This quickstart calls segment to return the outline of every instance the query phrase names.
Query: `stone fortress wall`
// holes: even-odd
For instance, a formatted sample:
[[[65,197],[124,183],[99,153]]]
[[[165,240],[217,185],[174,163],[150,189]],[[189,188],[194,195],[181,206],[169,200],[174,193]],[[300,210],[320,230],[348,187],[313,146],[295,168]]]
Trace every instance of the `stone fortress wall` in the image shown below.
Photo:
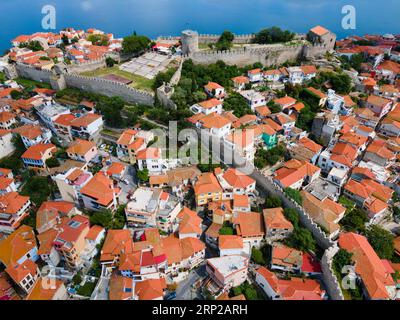
[[[323,282],[330,298],[334,300],[345,300],[340,285],[332,266],[334,256],[339,250],[337,242],[329,238],[317,223],[316,224],[305,209],[292,199],[287,196],[284,191],[272,178],[263,174],[253,165],[249,163],[235,151],[230,148],[223,139],[213,136],[204,130],[197,129],[200,135],[200,133],[210,140],[213,146],[220,146],[218,154],[213,147],[212,151],[215,158],[233,167],[243,171],[243,173],[249,174],[257,183],[257,187],[265,192],[269,196],[278,196],[282,201],[284,207],[294,209],[298,214],[301,224],[312,233],[319,246],[324,250],[324,254],[321,260],[322,276]]]
[[[300,59],[316,57],[321,56],[328,51],[327,47],[323,44],[307,45],[298,45],[270,45],[260,46],[253,48],[245,48],[234,49],[227,51],[218,51],[214,52],[200,51],[195,52],[187,57],[192,59],[195,64],[209,64],[214,63],[220,60],[225,62],[225,64],[243,66],[250,65],[258,62],[266,66],[279,65],[284,63],[287,61],[293,61]]]
[[[139,90],[118,82],[97,77],[88,77],[77,74],[78,71],[83,72],[97,69],[100,65],[105,64],[105,59],[100,60],[85,64],[75,65],[71,68],[67,66],[64,68],[57,68],[53,71],[43,70],[24,64],[17,64],[14,66],[10,67],[9,74],[14,73],[14,77],[21,77],[34,80],[39,82],[50,83],[53,89],[57,90],[61,90],[69,87],[91,92],[100,93],[110,97],[115,96],[119,96],[129,103],[134,103],[149,105],[154,105],[154,93]]]
[[[202,44],[215,43],[219,41],[220,35],[214,34],[199,34],[198,37],[198,42]],[[254,34],[246,34],[242,35],[235,35],[235,37],[233,41],[234,44],[250,44],[254,38]],[[177,41],[181,40],[181,37],[175,36],[161,36],[159,37],[158,37],[157,41],[168,40],[172,40]]]

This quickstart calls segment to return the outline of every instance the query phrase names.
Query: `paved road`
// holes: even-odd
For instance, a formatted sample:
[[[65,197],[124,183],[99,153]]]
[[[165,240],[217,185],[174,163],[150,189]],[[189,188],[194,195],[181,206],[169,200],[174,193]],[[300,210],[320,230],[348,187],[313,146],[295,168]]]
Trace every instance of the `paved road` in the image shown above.
[[[203,263],[197,268],[191,271],[187,279],[179,283],[178,287],[176,292],[177,296],[176,300],[192,300],[197,297],[198,299],[202,298],[198,294],[192,291],[192,285],[197,281],[201,279],[206,279],[207,275],[205,267],[205,263]]]

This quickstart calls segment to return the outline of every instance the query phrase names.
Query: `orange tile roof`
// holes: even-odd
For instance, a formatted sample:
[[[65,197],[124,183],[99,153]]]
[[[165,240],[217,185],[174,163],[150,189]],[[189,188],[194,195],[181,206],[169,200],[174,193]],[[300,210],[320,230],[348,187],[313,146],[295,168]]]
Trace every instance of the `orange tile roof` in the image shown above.
[[[312,151],[312,152],[317,153],[321,151],[322,150],[322,146],[316,143],[312,140],[306,137],[303,138],[299,140],[299,145],[300,145],[305,148]]]
[[[76,154],[82,156],[84,156],[90,151],[94,148],[97,148],[95,143],[91,141],[80,139],[76,139],[76,140],[72,142],[66,151],[67,153]]]
[[[223,87],[217,83],[213,82],[209,82],[206,86],[205,84],[205,89],[208,89],[206,90],[211,91],[215,89],[223,89]]]
[[[179,234],[196,234],[201,235],[202,231],[201,227],[202,221],[202,220],[197,214],[197,213],[191,210],[186,207],[183,207],[181,211],[178,213],[177,218],[180,219],[179,226]]]
[[[264,72],[264,75],[268,76],[269,75],[281,75],[281,71],[277,69],[272,69],[274,70],[268,70]]]
[[[135,293],[139,298],[139,300],[150,300],[157,299],[164,296],[164,291],[167,287],[165,278],[161,278],[159,279],[149,279],[139,282],[136,283],[135,288]]]
[[[208,173],[204,173],[199,176],[197,181],[194,186],[194,190],[196,195],[202,194],[206,194],[212,192],[222,192],[222,189],[223,190],[214,174],[210,172],[206,172]]]
[[[306,211],[314,222],[320,225],[327,230],[329,234],[336,232],[340,229],[339,225],[336,221],[343,215],[346,209],[340,205],[334,202],[327,198],[321,201],[317,198],[308,192],[302,189],[301,194],[303,201],[303,206]]]
[[[244,237],[262,237],[265,235],[263,218],[262,214],[255,212],[246,213],[238,213],[236,218],[234,218],[234,223],[236,226],[236,230],[238,235]]]
[[[346,184],[344,187],[344,189],[356,195],[362,197],[360,198],[367,199],[370,195],[370,191],[366,188],[360,183],[352,179],[350,179]]]
[[[162,246],[167,257],[168,264],[171,265],[175,263],[179,263],[196,253],[205,250],[205,245],[203,242],[196,238],[189,237],[182,239],[177,238],[175,235],[171,235],[168,237],[162,239]]]
[[[54,296],[60,288],[60,287],[64,286],[63,282],[61,280],[45,278],[40,278],[35,284],[35,285],[30,293],[27,297],[26,300],[41,300],[45,301],[52,300]],[[47,287],[43,287],[43,283],[50,283],[51,280],[52,285]]]
[[[89,113],[81,117],[75,119],[71,121],[71,125],[75,127],[86,127],[97,120],[101,118],[102,118],[102,116],[97,114],[91,113]]]
[[[255,107],[255,112],[262,117],[265,117],[271,114],[271,113],[270,109],[266,106]]]
[[[141,160],[156,159],[160,159],[161,157],[161,150],[158,148],[148,148],[146,149],[145,149],[138,151],[136,156],[137,160]]]
[[[30,251],[37,245],[35,235],[32,228],[26,225],[22,225],[10,235],[5,239],[0,241],[0,260],[4,265],[8,266],[17,263],[18,260],[25,255]]]
[[[104,262],[105,261],[112,261],[116,257],[122,254],[129,254],[133,252],[133,243],[131,235],[128,229],[123,230],[108,230],[107,234],[101,253],[100,261]]]
[[[0,175],[3,176],[8,176],[11,172],[12,174],[12,170],[7,168],[0,168]]]
[[[4,176],[0,176],[0,190],[6,190],[14,181],[14,179],[8,178]]]
[[[68,127],[71,126],[72,122],[72,121],[76,119],[76,116],[72,114],[67,114],[63,115],[60,115],[54,122],[54,123],[59,125]]]
[[[372,153],[377,155],[382,158],[389,160],[391,160],[395,158],[395,154],[386,147],[385,141],[381,140],[375,140],[367,147],[366,152]]]
[[[199,103],[200,106],[205,109],[210,109],[219,105],[222,105],[222,102],[219,100],[215,98],[213,98]]]
[[[38,255],[48,255],[50,254],[53,247],[54,240],[55,240],[59,232],[58,230],[54,229],[50,229],[42,233],[37,236],[39,241],[40,247],[39,245]]]
[[[293,248],[290,248],[284,245],[280,244],[276,245],[273,245],[271,255],[272,264],[275,264],[283,266],[292,267],[298,266],[299,267],[301,266],[303,259],[302,260],[303,253],[300,251]]]
[[[238,147],[242,149],[254,144],[254,136],[255,138],[254,130],[236,130],[225,137],[226,140],[231,142],[238,146]]]
[[[136,130],[128,129],[122,133],[117,142],[117,144],[123,145],[127,145],[131,144],[134,140],[138,132]]]
[[[2,111],[4,112],[0,112],[0,122],[6,122],[16,118],[16,114],[15,116],[13,113],[6,111]]]
[[[394,286],[395,284],[391,275],[387,270],[385,266],[365,237],[354,233],[342,233],[339,237],[338,243],[340,247],[352,253],[353,254],[352,259],[355,263],[355,271],[361,278],[368,292],[369,296],[373,299],[388,299],[390,296],[386,286]]]
[[[106,206],[110,205],[117,193],[117,189],[113,187],[113,181],[107,176],[103,172],[99,172],[81,189],[81,193],[94,199],[101,205]]]
[[[262,70],[259,68],[255,68],[257,69],[249,70],[248,73],[251,74],[257,74],[261,73]]]
[[[31,140],[35,139],[39,136],[42,135],[43,131],[41,127],[36,125],[29,125],[29,124],[14,129],[13,131],[24,137]]]
[[[283,107],[287,107],[293,105],[297,102],[297,100],[291,97],[287,96],[282,98],[276,99],[273,101],[277,104],[278,104]]]
[[[0,98],[2,98],[10,96],[11,92],[14,91],[21,91],[20,89],[8,88],[0,90]]]
[[[388,104],[392,101],[383,97],[374,95],[369,95],[367,99],[367,102],[371,104],[382,108]]]
[[[233,206],[236,207],[241,207],[241,208],[245,207],[249,207],[250,205],[250,201],[248,196],[246,195],[242,195],[234,194],[233,197]]]
[[[16,264],[7,266],[5,270],[10,277],[18,284],[30,274],[34,277],[38,272],[38,267],[36,263],[29,259],[27,259],[21,264]]]
[[[330,31],[325,28],[321,26],[317,26],[313,28],[312,27],[311,32],[312,32],[317,35],[320,36],[322,36],[328,33]]]
[[[104,231],[105,229],[103,227],[96,225],[95,225],[91,227],[88,233],[85,238],[89,240],[95,241],[100,233]]]
[[[248,84],[249,82],[249,78],[245,76],[237,76],[239,77],[232,78],[232,81],[239,84]]]
[[[112,300],[122,301],[123,300],[131,300],[133,299],[134,289],[134,283],[133,279],[126,277],[120,275],[115,272],[113,272],[110,279],[109,292],[109,299]]]
[[[32,146],[25,151],[21,157],[21,158],[37,160],[41,160],[46,152],[51,151],[52,153],[56,152],[56,146],[52,144],[45,144],[39,143],[39,144]]]
[[[127,148],[136,152],[142,147],[145,145],[145,141],[144,139],[139,137],[140,138],[136,138],[131,144],[129,144]]]
[[[37,212],[36,219],[36,228],[39,229],[50,221],[61,215],[62,216],[68,215],[75,206],[74,203],[65,201],[44,201],[41,205]]]
[[[109,168],[107,170],[107,174],[111,176],[114,175],[119,175],[128,167],[125,164],[117,162],[113,162]]]
[[[220,129],[232,123],[232,121],[225,117],[217,114],[215,113],[213,113],[199,119],[200,123],[202,123],[203,126],[209,129],[214,128]]]
[[[364,136],[352,132],[348,132],[339,137],[339,141],[347,143],[355,146],[358,148],[365,144],[368,140],[368,138]]]
[[[259,274],[267,281],[274,291],[278,294],[285,300],[322,300],[322,297],[325,293],[321,288],[320,284],[316,280],[296,278],[291,278],[290,280],[286,280],[278,279],[275,274],[270,271],[264,267],[260,267],[255,271]]]
[[[278,123],[273,120],[269,118],[263,120],[264,123],[269,125],[270,127],[276,131],[278,131],[282,130],[282,126],[278,124]]]
[[[292,159],[285,163],[284,166],[276,171],[275,179],[279,181],[284,188],[286,188],[303,179],[307,176],[312,176],[321,169],[308,162]]]
[[[300,67],[302,69],[303,73],[307,75],[317,73],[317,68],[313,65],[304,65]]]
[[[243,249],[243,238],[239,236],[233,235],[220,235],[219,238],[219,249]]]
[[[306,89],[315,95],[322,99],[327,98],[327,95],[321,91],[313,87],[309,87]]]
[[[29,201],[30,197],[28,196],[23,196],[18,193],[19,192],[10,192],[0,196],[0,213],[11,214],[17,214],[22,207]]]
[[[293,227],[292,223],[285,218],[282,208],[272,208],[270,209],[264,209],[263,212],[265,227],[269,229],[284,229],[293,230]]]
[[[230,185],[234,188],[246,188],[252,184],[255,183],[255,180],[239,171],[239,170],[233,168],[229,168],[223,175],[224,180]]]
[[[396,74],[399,74],[400,72],[400,64],[396,62],[389,60],[384,60],[378,67],[379,70],[389,70]]]

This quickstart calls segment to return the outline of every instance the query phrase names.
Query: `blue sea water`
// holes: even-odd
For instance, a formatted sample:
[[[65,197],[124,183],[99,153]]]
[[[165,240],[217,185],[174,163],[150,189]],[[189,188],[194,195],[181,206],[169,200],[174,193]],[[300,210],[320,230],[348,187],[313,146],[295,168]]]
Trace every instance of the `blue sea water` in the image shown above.
[[[362,35],[368,33],[400,33],[400,0],[394,0],[275,0],[93,0],[0,0],[0,53],[8,48],[11,39],[20,34],[30,34],[42,30],[42,7],[46,5],[53,5],[56,9],[56,22],[57,30],[67,27],[72,27],[79,29],[93,27],[114,33],[118,37],[127,35],[135,31],[153,38],[159,35],[176,35],[186,28],[190,28],[203,33],[219,33],[227,29],[239,34],[256,32],[262,28],[275,25],[298,32],[306,32],[309,28],[319,24],[324,26],[337,33],[339,38],[354,34]],[[342,8],[346,5],[353,5],[356,10],[356,30],[343,30],[342,25]]]

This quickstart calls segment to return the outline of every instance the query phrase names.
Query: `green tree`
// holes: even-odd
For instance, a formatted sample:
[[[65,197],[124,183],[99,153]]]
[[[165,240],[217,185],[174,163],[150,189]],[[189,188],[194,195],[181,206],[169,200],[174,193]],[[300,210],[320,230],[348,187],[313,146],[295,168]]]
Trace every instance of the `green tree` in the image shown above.
[[[365,233],[365,225],[368,220],[369,220],[367,214],[362,210],[358,208],[354,208],[348,212],[340,222],[341,225],[346,231],[353,232]]]
[[[311,251],[315,251],[316,249],[316,242],[311,232],[308,230],[304,228],[298,227],[292,233],[285,241],[286,245],[288,246],[304,252]]]
[[[228,111],[232,110],[234,115],[239,118],[247,114],[253,114],[253,113],[248,104],[245,98],[241,95],[239,93],[233,92],[224,100],[224,109]]]
[[[90,215],[90,223],[93,225],[99,225],[105,228],[109,228],[112,224],[113,215],[112,214],[111,210],[107,209],[103,209],[103,210],[96,212],[92,212]]]
[[[337,274],[341,275],[344,266],[348,266],[353,264],[352,260],[352,256],[353,254],[343,249],[340,249],[336,254],[333,259],[333,267]]]
[[[87,37],[88,42],[89,41],[92,42],[93,45],[100,46],[108,46],[109,44],[109,40],[107,36],[108,35],[102,34],[92,34]]]
[[[123,39],[122,48],[123,53],[128,54],[138,54],[142,52],[148,48],[151,42],[151,41],[148,37],[144,36],[134,35],[130,35],[132,36],[128,36]]]
[[[175,68],[169,68],[167,71],[161,72],[158,73],[155,78],[154,81],[153,89],[155,90],[160,87],[163,83],[168,83],[176,72]]]
[[[52,168],[59,167],[60,165],[60,163],[57,158],[53,157],[46,160],[46,165],[48,168]]]
[[[266,208],[275,208],[282,207],[282,202],[280,198],[275,196],[271,196],[267,198],[265,204]]]
[[[148,169],[144,169],[140,171],[137,171],[137,177],[140,181],[144,182],[148,182],[149,180],[149,173]]]
[[[294,39],[295,34],[287,30],[283,30],[280,28],[275,26],[273,27],[262,30],[256,34],[253,40],[254,43],[264,44],[268,44],[284,42],[288,42]]]
[[[266,263],[264,258],[263,255],[262,251],[254,247],[252,249],[251,258],[255,263],[261,265],[265,265]]]
[[[302,197],[299,191],[291,188],[286,188],[284,191],[287,196],[292,199],[300,205],[302,205],[303,201]]]
[[[38,207],[45,201],[47,201],[52,191],[51,186],[47,177],[35,176],[31,176],[25,183],[22,188],[21,195],[29,196],[31,201]]]
[[[294,228],[300,227],[299,226],[299,217],[298,213],[295,209],[289,208],[285,208],[284,210],[284,214],[287,219],[293,224]]]
[[[372,225],[367,229],[366,234],[367,238],[369,242],[376,252],[381,259],[386,259],[391,260],[394,254],[395,249],[394,248],[394,238],[390,232],[376,225]]]
[[[232,47],[232,43],[235,37],[233,33],[229,31],[224,31],[221,35],[217,42],[215,46],[217,50],[222,50],[220,51],[228,50]]]
[[[22,98],[23,96],[23,92],[16,90],[12,90],[10,94],[11,98],[14,100],[18,100]]]
[[[106,59],[106,63],[107,67],[112,68],[117,62],[113,59],[111,57],[107,57]]]
[[[219,231],[219,234],[222,235],[234,235],[234,231],[232,227],[228,226],[226,226],[222,227]]]
[[[125,206],[121,205],[123,206],[119,206],[114,215],[112,223],[112,229],[122,229],[124,228],[126,223]]]
[[[43,51],[44,49],[40,43],[39,41],[30,41],[28,42],[22,43],[18,46],[21,48],[27,48],[31,50],[36,52],[37,51]]]

